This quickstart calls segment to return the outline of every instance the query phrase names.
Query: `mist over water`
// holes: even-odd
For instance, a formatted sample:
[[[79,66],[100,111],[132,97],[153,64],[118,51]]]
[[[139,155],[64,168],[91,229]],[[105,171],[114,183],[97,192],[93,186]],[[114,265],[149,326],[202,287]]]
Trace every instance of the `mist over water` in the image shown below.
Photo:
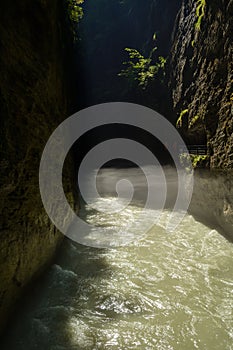
[[[233,245],[216,231],[195,220],[191,215],[187,214],[175,232],[169,234],[165,229],[177,192],[177,174],[168,167],[165,172],[168,183],[168,197],[159,221],[153,228],[139,239],[133,241],[128,245],[114,249],[100,249],[83,246],[66,239],[60,254],[54,264],[26,298],[9,328],[3,349],[32,350],[48,349],[53,350],[88,349],[124,350],[131,349],[188,350],[186,349],[227,350],[232,349],[233,339]],[[81,205],[80,214],[88,223],[105,228],[123,229],[132,221],[137,223],[137,219],[146,200],[147,186],[143,173],[137,169],[109,169],[101,169],[98,176],[97,187],[102,197],[98,199],[98,208],[114,208],[117,202],[116,198],[115,183],[121,178],[128,178],[132,180],[135,192],[131,204],[122,211],[111,214],[93,210],[90,205]],[[155,209],[147,208],[148,219],[157,214]],[[143,229],[138,220],[138,230]]]

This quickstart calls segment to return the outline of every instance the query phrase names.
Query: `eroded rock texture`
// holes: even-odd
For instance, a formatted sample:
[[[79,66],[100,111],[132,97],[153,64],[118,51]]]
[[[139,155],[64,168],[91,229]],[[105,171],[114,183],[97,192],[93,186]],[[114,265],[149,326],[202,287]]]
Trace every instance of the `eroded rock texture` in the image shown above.
[[[207,142],[210,159],[210,166],[213,168],[233,168],[233,62],[232,58],[233,8],[233,0],[189,0],[183,2],[181,9],[177,18],[176,27],[174,33],[174,41],[171,58],[171,78],[170,84],[172,91],[172,99],[174,108],[178,118],[182,111],[186,111],[179,123],[184,136],[189,143],[203,143]],[[197,8],[198,4],[203,5],[204,15],[198,24]],[[202,10],[200,7],[199,16]]]
[[[67,116],[67,100],[64,86],[62,36],[62,28],[63,24],[61,2],[54,0],[18,0],[16,1],[2,1],[0,5],[0,32],[1,36],[0,55],[0,104],[1,120],[0,141],[1,163],[0,196],[1,227],[0,236],[0,330],[5,324],[10,311],[26,285],[41,271],[52,257],[60,242],[62,237],[53,226],[47,216],[41,202],[38,183],[38,171],[41,154],[50,134],[60,121]],[[71,184],[70,178],[67,174],[64,179],[69,196]]]
[[[229,240],[233,242],[233,205],[232,201],[233,195],[233,185],[232,187],[233,170],[228,171],[212,170],[208,171],[208,170],[199,169],[195,171],[194,182],[194,189],[191,204],[189,210],[198,220],[202,219],[206,222],[211,224],[213,228],[218,228]]]

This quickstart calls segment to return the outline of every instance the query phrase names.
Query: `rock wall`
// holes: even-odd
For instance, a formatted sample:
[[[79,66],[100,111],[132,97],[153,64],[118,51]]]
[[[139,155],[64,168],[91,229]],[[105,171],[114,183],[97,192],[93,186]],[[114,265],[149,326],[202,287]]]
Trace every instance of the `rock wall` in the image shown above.
[[[233,204],[232,200],[233,196],[233,170],[228,171],[208,170],[199,169],[195,171],[194,182],[194,189],[191,203],[189,209],[190,213],[194,215],[197,219],[202,220],[208,224],[211,224],[215,228],[220,229],[221,233],[233,242]]]
[[[192,143],[207,143],[210,163],[210,168],[233,168],[233,162],[233,56],[232,38],[233,26],[233,0],[185,0],[182,4],[176,23],[176,27],[174,31],[174,42],[170,59],[170,86],[172,93],[173,106],[179,120],[178,126],[187,142]]]
[[[0,197],[1,224],[0,231],[0,330],[2,330],[12,309],[25,287],[48,263],[51,259],[60,243],[62,238],[61,234],[56,230],[46,215],[41,202],[38,183],[38,171],[41,154],[48,138],[53,130],[67,115],[67,93],[65,85],[64,62],[64,40],[63,36],[64,28],[64,12],[62,6],[62,1],[52,0],[18,0],[10,1],[3,0],[0,5],[0,32],[1,36],[0,53],[0,112],[1,116],[0,143],[1,162]],[[68,172],[64,176],[67,194],[72,202],[71,186],[72,179]]]

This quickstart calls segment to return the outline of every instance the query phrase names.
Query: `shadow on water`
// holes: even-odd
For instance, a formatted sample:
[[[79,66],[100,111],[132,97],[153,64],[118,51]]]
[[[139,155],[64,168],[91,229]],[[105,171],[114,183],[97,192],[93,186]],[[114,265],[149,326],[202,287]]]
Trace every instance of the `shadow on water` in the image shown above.
[[[85,345],[78,347],[77,343],[71,341],[77,337],[75,334],[90,316],[91,312],[99,312],[100,317],[104,317],[105,321],[110,322],[117,317],[117,314],[111,306],[106,310],[99,310],[96,303],[97,293],[99,299],[108,303],[114,302],[114,296],[104,293],[103,297],[100,297],[102,290],[95,291],[98,279],[110,279],[113,272],[112,267],[107,262],[105,256],[107,249],[100,249],[83,246],[75,243],[68,239],[64,239],[59,255],[52,266],[48,270],[39,280],[33,284],[21,301],[10,322],[7,330],[2,340],[1,345],[1,350],[26,350],[47,350],[86,349]],[[129,173],[129,177],[133,177],[136,182],[136,196],[133,204],[141,206],[145,184],[141,178],[135,170],[125,169],[122,173]],[[109,169],[107,178],[115,183],[114,169]],[[103,181],[103,190],[109,195],[108,188],[106,188],[106,181]],[[133,300],[130,306],[134,310]],[[101,175],[100,177],[100,188],[101,186]]]
[[[112,268],[107,263],[105,257],[108,249],[100,249],[83,246],[73,242],[69,239],[65,239],[62,245],[59,257],[47,272],[33,285],[23,298],[15,313],[1,342],[1,350],[53,350],[88,349],[87,344],[80,346],[77,343],[77,338],[81,332],[81,327],[86,324],[87,320],[92,318],[93,313],[99,313],[100,318],[104,318],[105,322],[110,322],[118,316],[114,309],[103,310],[99,309],[99,303],[95,302],[97,297],[99,301],[110,303],[114,300],[114,296],[104,293],[100,290],[96,290],[99,279],[109,279],[112,274]]]
[[[73,349],[72,336],[69,325],[72,317],[84,317],[84,307],[94,302],[94,298],[92,282],[97,279],[106,278],[111,275],[111,271],[104,258],[104,249],[98,249],[81,246],[65,238],[61,248],[60,255],[52,266],[30,289],[24,297],[20,305],[13,316],[8,329],[2,340],[1,349],[7,350],[16,349],[20,350],[69,349]],[[76,345],[74,348],[78,349]]]

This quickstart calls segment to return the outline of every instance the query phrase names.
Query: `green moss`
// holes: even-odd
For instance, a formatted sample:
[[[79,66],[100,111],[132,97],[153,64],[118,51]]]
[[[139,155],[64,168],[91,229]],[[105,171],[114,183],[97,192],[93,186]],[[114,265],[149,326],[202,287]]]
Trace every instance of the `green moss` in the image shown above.
[[[197,115],[193,117],[189,125],[189,128],[193,127],[196,123],[199,119],[200,121],[200,117],[201,116]]]
[[[201,167],[205,166],[208,159],[209,158],[208,155],[192,155],[191,153],[190,157],[191,157],[192,164],[194,168]]]
[[[181,153],[183,154],[180,154],[180,164],[185,168],[187,172],[191,172],[193,169],[198,168],[205,168],[208,166],[209,162],[209,157],[207,154],[201,155],[185,153]],[[190,162],[191,160],[192,165],[191,167]]]
[[[195,29],[196,31],[200,31],[201,27],[202,20],[205,15],[206,4],[206,0],[197,0],[196,7],[196,15],[197,19],[195,23]],[[191,43],[192,47],[196,46],[195,45],[195,38]]]
[[[196,30],[200,30],[201,26],[201,24],[202,20],[205,15],[206,1],[207,0],[197,0],[197,5],[196,12],[197,20],[195,24],[195,28]]]
[[[206,167],[208,163],[209,157],[208,155],[198,155],[186,153],[182,153],[184,154],[180,154],[180,162],[183,167],[188,171],[189,169],[189,171],[193,170],[188,168],[190,168],[190,160],[192,164],[192,166],[191,168],[202,168]]]
[[[181,128],[183,124],[183,122],[185,115],[187,118],[187,114],[189,110],[187,109],[183,109],[185,110],[182,110],[178,119],[176,123],[176,127],[179,128]]]

